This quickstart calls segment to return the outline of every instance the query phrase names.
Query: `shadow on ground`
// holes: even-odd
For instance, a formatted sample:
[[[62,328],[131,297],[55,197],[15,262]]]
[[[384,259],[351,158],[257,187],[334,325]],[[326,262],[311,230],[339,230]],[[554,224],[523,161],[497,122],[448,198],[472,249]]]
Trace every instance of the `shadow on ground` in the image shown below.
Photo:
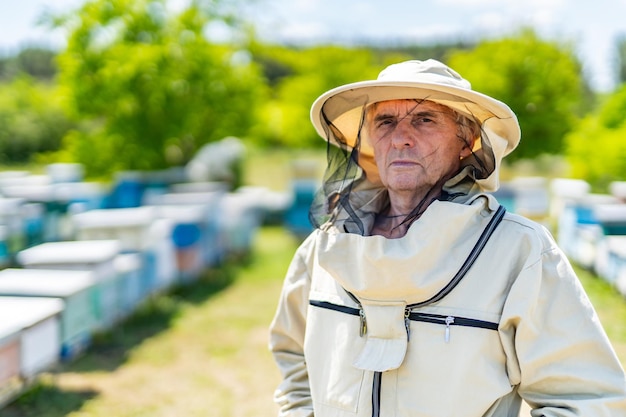
[[[84,403],[98,395],[97,391],[67,391],[61,390],[49,381],[40,380],[25,393],[9,405],[3,408],[0,413],[1,417],[38,417],[42,416],[51,417],[64,417],[72,412],[80,409]]]

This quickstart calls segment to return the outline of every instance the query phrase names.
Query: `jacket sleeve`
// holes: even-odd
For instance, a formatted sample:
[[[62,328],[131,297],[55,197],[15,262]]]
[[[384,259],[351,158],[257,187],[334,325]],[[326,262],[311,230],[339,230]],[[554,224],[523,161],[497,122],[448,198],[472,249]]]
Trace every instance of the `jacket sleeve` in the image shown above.
[[[309,239],[303,243],[296,253],[289,267],[285,280],[275,316],[270,327],[270,337],[269,346],[283,378],[275,392],[274,398],[279,407],[279,417],[308,417],[313,416],[313,410],[306,364],[304,354],[304,341],[310,284],[309,273],[306,262],[306,256]]]
[[[569,262],[552,241],[541,254],[539,259],[527,265],[513,283],[505,304],[500,327],[503,345],[507,354],[507,368],[511,383],[518,386],[518,392],[533,409],[533,416],[580,416],[609,417],[626,416],[626,379],[621,365],[604,331],[596,313]]]

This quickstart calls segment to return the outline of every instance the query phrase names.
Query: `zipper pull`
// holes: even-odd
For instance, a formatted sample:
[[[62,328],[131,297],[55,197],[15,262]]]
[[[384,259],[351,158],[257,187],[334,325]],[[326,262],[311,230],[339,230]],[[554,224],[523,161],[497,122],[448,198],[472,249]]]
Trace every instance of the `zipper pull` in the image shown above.
[[[449,316],[445,318],[445,322],[446,326],[444,339],[445,341],[445,343],[449,343],[450,337],[450,325],[454,323],[454,317],[450,316]]]
[[[411,310],[408,308],[406,308],[405,311],[404,320],[407,336],[407,342],[410,341],[410,318],[409,318]]]
[[[363,337],[367,332],[367,324],[365,314],[363,309],[359,309],[360,322],[360,326],[359,333],[360,337]]]

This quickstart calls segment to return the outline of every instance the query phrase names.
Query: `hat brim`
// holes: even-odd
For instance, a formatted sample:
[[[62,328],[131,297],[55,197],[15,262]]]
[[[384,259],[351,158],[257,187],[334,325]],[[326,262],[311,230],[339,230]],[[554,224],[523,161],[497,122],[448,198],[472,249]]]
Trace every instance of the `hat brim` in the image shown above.
[[[427,83],[400,81],[388,81],[372,80],[349,84],[330,90],[319,97],[313,104],[311,110],[311,120],[318,134],[326,140],[330,140],[326,134],[328,128],[325,118],[340,131],[349,146],[354,147],[362,118],[362,112],[365,106],[377,102],[399,99],[424,99],[444,105],[480,122],[483,127],[488,124],[491,131],[508,141],[504,155],[509,153],[518,145],[520,138],[520,130],[516,115],[505,103],[483,94],[472,90],[439,83]],[[359,155],[368,159],[373,158],[373,151],[368,143],[360,143]]]

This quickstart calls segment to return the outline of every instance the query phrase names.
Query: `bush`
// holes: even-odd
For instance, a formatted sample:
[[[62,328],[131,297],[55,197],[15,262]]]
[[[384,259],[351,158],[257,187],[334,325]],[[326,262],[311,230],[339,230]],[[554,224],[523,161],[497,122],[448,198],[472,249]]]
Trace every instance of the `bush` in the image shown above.
[[[24,75],[9,83],[0,85],[0,163],[8,164],[29,162],[36,153],[57,150],[60,146],[62,137],[73,125],[62,109],[61,104],[61,96],[58,89],[47,84],[35,81],[28,76]]]

